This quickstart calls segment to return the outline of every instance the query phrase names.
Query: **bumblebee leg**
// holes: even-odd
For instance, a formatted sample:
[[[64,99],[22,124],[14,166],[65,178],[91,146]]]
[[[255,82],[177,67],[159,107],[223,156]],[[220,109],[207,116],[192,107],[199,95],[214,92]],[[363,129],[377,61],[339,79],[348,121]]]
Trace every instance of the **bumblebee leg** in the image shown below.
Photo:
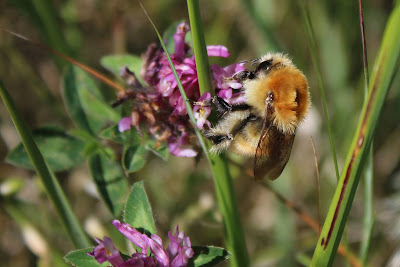
[[[233,137],[231,134],[216,130],[212,128],[211,129],[203,131],[203,133],[212,143],[213,144],[210,150],[210,152],[218,154],[223,152],[227,150],[231,143],[233,139]]]
[[[212,99],[212,105],[215,106],[216,110],[220,115],[224,116],[226,113],[238,111],[244,111],[250,109],[250,107],[248,104],[244,103],[237,104],[233,105],[231,105],[225,101],[225,100],[218,96],[214,96]]]
[[[206,133],[206,135],[214,145],[219,145],[224,142],[230,142],[233,138],[231,134],[225,135],[211,134],[213,133],[209,134]]]
[[[196,105],[204,107],[214,106],[218,114],[223,116],[227,113],[229,112],[242,111],[250,109],[249,105],[245,103],[235,104],[236,105],[231,105],[228,103],[222,98],[218,96],[215,96],[211,98],[200,102],[196,102],[189,99],[187,99],[192,105]]]
[[[213,144],[212,149],[211,147],[211,152],[216,153],[220,153],[228,149],[235,136],[243,129],[247,126],[246,125],[252,121],[257,119],[256,115],[251,115],[237,123],[233,128],[229,130],[225,128],[220,127],[208,129],[209,130],[204,130],[203,133]]]

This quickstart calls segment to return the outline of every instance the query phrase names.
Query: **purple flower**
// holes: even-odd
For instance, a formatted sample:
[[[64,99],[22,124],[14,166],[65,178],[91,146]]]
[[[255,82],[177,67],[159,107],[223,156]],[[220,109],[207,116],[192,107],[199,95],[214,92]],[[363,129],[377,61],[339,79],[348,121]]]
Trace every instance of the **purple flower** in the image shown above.
[[[175,228],[175,233],[173,236],[171,231],[168,232],[168,236],[170,240],[167,250],[170,259],[173,259],[172,264],[170,265],[179,267],[187,265],[188,261],[192,256],[193,258],[194,253],[191,247],[191,243],[189,237],[185,236],[184,237],[184,232],[179,232],[179,229],[177,225]]]
[[[140,134],[140,125],[144,125],[152,137],[159,143],[167,143],[170,154],[180,157],[195,157],[200,146],[195,136],[194,128],[189,119],[185,104],[186,100],[182,98],[175,77],[164,52],[159,46],[152,44],[148,48],[143,58],[143,63],[140,74],[146,85],[141,85],[135,74],[125,67],[121,70],[122,76],[127,82],[129,89],[120,95],[116,103],[121,103],[129,98],[134,104],[131,116],[122,118],[118,125],[120,132],[128,130],[135,126]],[[185,36],[190,29],[186,23],[181,23],[177,27],[173,37],[175,50],[171,57],[172,62],[188,98],[196,102],[200,102],[210,98],[210,93],[200,94],[195,58],[189,44],[185,42]],[[240,91],[242,84],[232,78],[234,74],[245,69],[244,62],[223,67],[214,64],[211,68],[213,74],[213,83],[215,87],[215,93],[231,104],[239,103],[245,101],[244,94]],[[193,111],[196,121],[196,128],[212,127],[208,119],[212,108],[204,106],[195,106]],[[227,48],[221,45],[211,45],[206,48],[209,57],[228,57],[229,53]]]
[[[195,105],[193,109],[194,116],[196,120],[198,129],[203,129],[205,123],[208,127],[211,127],[211,124],[207,119],[211,112],[211,107],[204,107],[199,105]],[[199,99],[198,102],[202,102],[211,98],[211,94],[209,92],[205,92]]]
[[[178,139],[174,141],[174,137],[170,137],[168,141],[168,148],[170,153],[175,156],[182,157],[194,157],[198,154],[197,153],[196,151],[190,148],[186,147],[188,144],[188,133],[182,133]]]
[[[168,234],[170,241],[168,248],[164,250],[161,238],[153,233],[150,238],[146,235],[141,233],[128,224],[119,222],[118,220],[113,220],[112,223],[118,230],[142,251],[133,253],[127,261],[124,261],[120,253],[113,244],[111,239],[107,237],[104,237],[104,241],[95,238],[99,245],[93,249],[94,250],[86,255],[96,258],[95,259],[100,263],[107,261],[115,267],[126,267],[130,266],[134,267],[138,266],[147,267],[182,267],[187,266],[189,260],[194,254],[189,237],[185,236],[183,232],[179,232],[178,226],[176,226],[174,235],[172,235],[171,230]],[[148,255],[148,247],[151,253],[152,254]]]

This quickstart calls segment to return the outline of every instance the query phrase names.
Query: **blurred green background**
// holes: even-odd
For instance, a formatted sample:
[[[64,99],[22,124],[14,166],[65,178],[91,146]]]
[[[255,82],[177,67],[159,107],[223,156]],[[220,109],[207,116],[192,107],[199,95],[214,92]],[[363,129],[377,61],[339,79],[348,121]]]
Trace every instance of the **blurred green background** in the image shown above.
[[[308,77],[313,103],[308,119],[299,129],[288,166],[280,178],[271,184],[275,189],[318,219],[318,201],[315,162],[310,136],[315,140],[320,169],[322,218],[326,215],[336,184],[336,180],[322,108],[316,72],[313,66],[298,1],[286,1],[204,0],[200,2],[207,44],[220,44],[226,46],[232,54],[228,59],[212,59],[211,63],[217,63],[223,66],[246,59],[253,59],[269,51],[281,51],[289,54],[295,63]],[[16,32],[43,43],[112,77],[99,63],[104,55],[127,53],[141,55],[150,43],[158,41],[154,31],[136,1],[110,1],[88,0],[75,1],[25,0],[2,0],[0,4],[0,27]],[[361,37],[357,1],[307,1],[319,49],[320,62],[324,79],[340,171],[354,132],[363,99],[364,81]],[[15,197],[21,207],[14,210],[12,216],[27,217],[37,231],[27,231],[22,219],[17,223],[4,208],[5,198],[0,198],[0,266],[61,266],[60,258],[74,247],[63,233],[34,172],[15,167],[5,161],[6,154],[19,143],[19,137],[3,104],[0,108],[0,191],[4,195],[4,182],[11,178],[23,181],[23,186]],[[178,223],[195,245],[210,245],[223,246],[222,226],[215,200],[213,185],[208,165],[203,158],[198,164],[192,159],[172,158],[167,162],[151,155],[145,168],[129,177],[129,183],[143,179],[153,207],[159,235],[163,236]],[[293,211],[282,204],[266,188],[243,175],[238,167],[232,168],[242,221],[253,266],[299,266],[298,258],[312,255],[318,236]],[[63,106],[60,90],[60,77],[69,63],[31,44],[0,30],[0,76],[32,129],[45,125],[57,125],[67,129],[74,128]],[[376,218],[369,258],[370,266],[381,266],[389,263],[392,256],[399,252],[400,228],[400,96],[399,92],[400,76],[396,75],[374,140],[374,207]],[[85,163],[71,171],[56,173],[79,218],[91,235],[102,237],[110,229],[112,216],[99,199]],[[365,27],[369,62],[372,67],[393,1],[363,1]],[[188,19],[186,1],[153,1],[142,2],[161,33],[174,22]],[[360,242],[363,211],[363,187],[361,181],[347,224],[347,238],[351,251],[358,253]],[[102,86],[104,93],[112,104],[116,96],[112,89]],[[334,266],[343,266],[345,259],[337,255]],[[40,235],[32,238],[32,232]]]

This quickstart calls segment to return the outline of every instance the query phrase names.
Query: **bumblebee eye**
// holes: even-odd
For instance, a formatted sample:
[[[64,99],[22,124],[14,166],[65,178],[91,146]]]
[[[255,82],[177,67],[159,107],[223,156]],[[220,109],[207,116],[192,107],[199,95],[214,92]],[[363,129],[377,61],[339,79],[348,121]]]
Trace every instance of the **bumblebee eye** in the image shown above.
[[[273,102],[274,98],[274,95],[271,91],[270,94],[269,92],[265,101],[266,104],[268,104],[272,102]]]
[[[256,72],[260,71],[261,70],[266,70],[270,68],[272,64],[273,60],[271,59],[264,61],[259,64],[256,70]]]

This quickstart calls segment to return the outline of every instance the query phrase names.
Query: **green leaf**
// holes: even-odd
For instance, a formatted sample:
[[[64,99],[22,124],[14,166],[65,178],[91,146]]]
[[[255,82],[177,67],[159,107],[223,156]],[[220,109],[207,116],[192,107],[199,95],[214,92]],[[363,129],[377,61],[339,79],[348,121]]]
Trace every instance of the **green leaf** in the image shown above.
[[[127,66],[130,71],[134,72],[136,76],[143,85],[143,81],[140,77],[140,72],[142,64],[142,60],[139,56],[124,54],[126,55],[110,55],[102,57],[101,61],[101,65],[108,70],[114,74],[115,76],[120,77],[120,73],[121,69],[125,66]]]
[[[131,172],[129,173],[135,172],[141,169],[146,163],[147,149],[146,151],[145,147],[139,144],[140,145],[132,145],[128,146],[124,152],[122,160],[123,166],[126,172]]]
[[[153,139],[149,139],[146,143],[146,144],[145,148],[164,160],[167,161],[169,156],[169,152],[168,147],[164,144],[160,144],[154,140]]]
[[[87,255],[87,253],[91,252],[94,248],[87,248],[85,249],[84,249],[73,251],[67,254],[64,258],[65,261],[70,264],[77,267],[94,267],[105,266],[103,267],[109,266],[109,262],[105,262],[101,264],[97,262],[95,258]]]
[[[122,144],[131,144],[135,143],[136,144],[140,143],[141,138],[136,130],[133,126],[130,130],[122,132],[119,132],[118,127],[118,125],[115,125],[108,128],[107,128],[100,133],[100,137],[103,138]]]
[[[69,135],[61,128],[53,126],[46,126],[48,127],[43,127],[36,130],[32,133],[35,141],[49,166],[54,171],[61,171],[70,169],[82,163],[84,160],[82,152],[84,142],[74,137]],[[20,143],[8,154],[7,159],[9,162],[18,166],[29,169],[33,169],[33,167],[29,157],[24,148],[22,143]]]
[[[201,266],[214,266],[223,261],[227,260],[231,255],[228,251],[222,248],[209,246],[193,246],[192,248],[194,252],[194,256],[190,259],[189,258],[188,266],[192,266],[196,267]]]
[[[130,225],[135,228],[138,228],[145,231],[145,232],[154,233],[156,232],[155,223],[153,218],[151,206],[147,197],[144,187],[143,181],[141,181],[136,183],[132,186],[131,191],[126,202],[124,214],[125,214],[124,219],[125,223],[131,224]]]
[[[116,217],[120,215],[124,204],[125,196],[128,186],[127,181],[123,172],[121,168],[118,164],[101,153],[93,154],[89,159],[89,167],[92,175],[96,184],[99,193],[109,209],[112,214]]]
[[[65,105],[72,119],[78,127],[94,135],[100,131],[105,126],[107,122],[111,121],[117,123],[120,118],[117,112],[110,107],[107,103],[105,103],[99,90],[90,76],[83,70],[75,66],[70,66],[66,72],[63,79],[63,96]]]

